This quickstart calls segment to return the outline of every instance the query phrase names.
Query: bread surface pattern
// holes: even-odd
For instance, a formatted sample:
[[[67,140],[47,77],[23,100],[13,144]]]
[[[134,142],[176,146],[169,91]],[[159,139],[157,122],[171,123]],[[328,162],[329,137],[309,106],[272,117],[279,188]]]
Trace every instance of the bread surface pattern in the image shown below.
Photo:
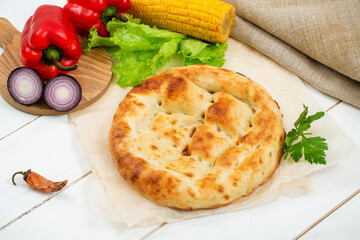
[[[285,134],[280,111],[278,105],[260,85],[244,76],[229,70],[203,65],[194,65],[171,69],[149,78],[141,84],[132,89],[120,104],[114,116],[109,136],[109,147],[114,162],[120,175],[133,187],[150,200],[166,206],[189,210],[214,208],[226,205],[253,192],[255,188],[264,183],[270,178],[278,166],[283,150]]]

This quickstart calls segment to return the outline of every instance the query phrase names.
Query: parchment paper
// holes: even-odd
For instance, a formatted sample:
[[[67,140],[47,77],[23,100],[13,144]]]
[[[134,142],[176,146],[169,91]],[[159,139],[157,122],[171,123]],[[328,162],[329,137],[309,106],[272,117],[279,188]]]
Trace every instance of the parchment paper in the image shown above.
[[[328,115],[313,124],[311,130],[314,136],[321,136],[326,138],[329,146],[327,153],[327,165],[312,165],[305,161],[295,163],[289,160],[282,160],[280,165],[270,180],[265,184],[257,188],[250,196],[242,198],[227,206],[212,210],[184,211],[164,207],[154,203],[140,195],[137,191],[131,188],[118,174],[111,158],[108,148],[108,134],[114,114],[119,104],[131,88],[121,88],[113,81],[110,87],[102,98],[90,106],[82,110],[69,114],[69,118],[75,126],[82,143],[84,153],[93,172],[93,195],[95,200],[106,215],[114,221],[124,223],[129,226],[144,226],[156,224],[163,222],[172,222],[184,219],[215,214],[255,207],[275,200],[281,195],[285,195],[291,198],[307,194],[313,190],[309,174],[329,166],[339,161],[345,160],[355,153],[360,151],[346,136]],[[303,104],[308,105],[310,114],[323,110],[311,96],[299,78],[284,68],[255,50],[242,43],[230,38],[228,42],[229,46],[226,56],[226,62],[223,67],[243,74],[262,85],[278,103],[283,114],[284,127],[287,132],[293,128],[293,124],[303,110]],[[175,57],[163,69],[181,65],[181,60]]]

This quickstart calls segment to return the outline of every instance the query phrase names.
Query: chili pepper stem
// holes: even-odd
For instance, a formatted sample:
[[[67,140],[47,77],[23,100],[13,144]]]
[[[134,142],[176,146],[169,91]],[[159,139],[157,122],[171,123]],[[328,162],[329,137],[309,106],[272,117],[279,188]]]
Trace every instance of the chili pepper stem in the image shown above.
[[[63,56],[63,51],[58,48],[54,46],[50,46],[44,50],[43,51],[42,59],[46,64],[51,65],[55,65],[59,70],[66,71],[71,71],[77,69],[77,65],[76,64],[71,66],[64,66],[59,62],[62,60]]]
[[[124,16],[119,14],[118,9],[116,6],[109,5],[104,11],[101,15],[101,19],[102,23],[106,25],[112,18],[116,18],[123,22],[127,22],[129,20]]]
[[[15,182],[14,179],[17,174],[22,174],[23,176],[23,178],[25,181],[28,175],[31,171],[31,169],[27,170],[26,172],[22,171],[15,172],[12,177],[12,182],[15,186],[16,184]]]

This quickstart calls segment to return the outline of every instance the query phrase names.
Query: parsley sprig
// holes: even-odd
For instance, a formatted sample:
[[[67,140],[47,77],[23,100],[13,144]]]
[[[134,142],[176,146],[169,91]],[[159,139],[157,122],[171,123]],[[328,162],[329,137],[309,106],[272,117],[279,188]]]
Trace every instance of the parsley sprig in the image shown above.
[[[284,159],[287,159],[289,153],[294,162],[298,162],[302,157],[304,155],[305,160],[311,163],[320,164],[326,164],[325,156],[326,158],[325,150],[328,150],[328,145],[325,138],[319,137],[307,137],[312,134],[305,132],[310,129],[311,123],[323,117],[326,114],[323,112],[318,112],[311,116],[307,116],[308,112],[308,107],[303,104],[304,110],[294,124],[295,128],[289,131],[285,139],[285,152]],[[301,136],[301,140],[294,144],[294,142]]]

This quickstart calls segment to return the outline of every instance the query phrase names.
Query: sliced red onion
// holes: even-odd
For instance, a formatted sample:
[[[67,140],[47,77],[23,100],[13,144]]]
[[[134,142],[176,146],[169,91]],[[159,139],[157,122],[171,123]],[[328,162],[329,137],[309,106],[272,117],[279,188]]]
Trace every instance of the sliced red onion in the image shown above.
[[[47,82],[44,89],[44,99],[47,105],[52,109],[57,111],[64,112],[69,111],[77,106],[81,100],[82,94],[81,86],[76,79],[68,75],[64,74],[61,74],[54,77]]]
[[[7,81],[7,86],[10,96],[17,102],[24,105],[30,105],[36,102],[41,98],[43,91],[43,83],[38,72],[37,71],[27,67],[20,67],[15,69],[11,72]]]

